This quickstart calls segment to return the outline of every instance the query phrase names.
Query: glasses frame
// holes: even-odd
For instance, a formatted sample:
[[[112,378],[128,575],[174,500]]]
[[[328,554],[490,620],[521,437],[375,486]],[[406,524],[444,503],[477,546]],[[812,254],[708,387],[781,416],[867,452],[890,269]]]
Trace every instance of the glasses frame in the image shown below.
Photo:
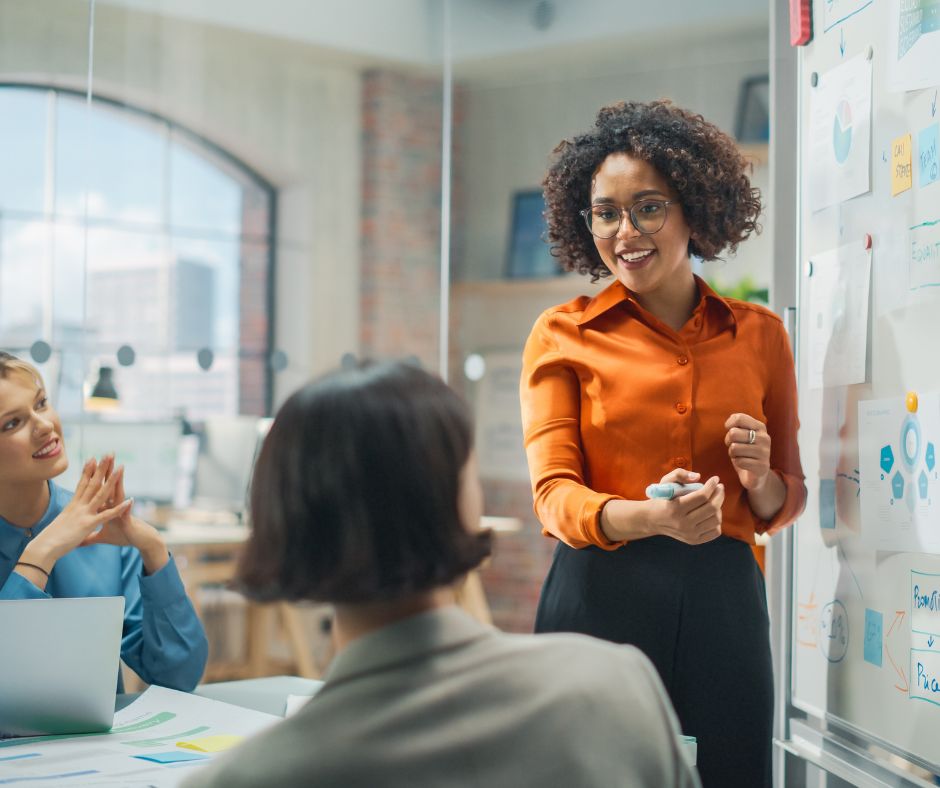
[[[605,240],[615,237],[620,231],[626,216],[628,216],[632,225],[637,232],[644,235],[653,235],[662,229],[668,219],[668,205],[677,204],[678,200],[662,200],[646,198],[636,202],[628,208],[623,208],[604,202],[603,207],[609,207],[619,211],[620,217],[616,229],[609,235],[600,235],[591,227],[590,215],[593,208],[602,206],[598,205],[590,206],[579,211],[589,231],[594,237]],[[655,231],[646,231],[640,228],[634,211],[637,206],[651,203],[661,205],[664,211],[662,224]]]

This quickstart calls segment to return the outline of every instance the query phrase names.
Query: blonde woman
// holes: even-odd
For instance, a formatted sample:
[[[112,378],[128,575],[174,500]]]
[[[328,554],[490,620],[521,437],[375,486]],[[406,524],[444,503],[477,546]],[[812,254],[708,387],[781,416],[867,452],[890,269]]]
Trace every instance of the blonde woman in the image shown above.
[[[69,467],[59,416],[48,401],[41,375],[32,365],[0,350],[0,600],[59,597],[124,596],[125,610],[121,657],[145,682],[187,691],[196,687],[205,667],[208,649],[204,631],[184,590],[178,571],[159,532],[131,514],[133,499],[125,499],[122,467],[115,468],[113,456],[87,460],[74,494],[52,481]],[[29,638],[28,631],[4,635]]]

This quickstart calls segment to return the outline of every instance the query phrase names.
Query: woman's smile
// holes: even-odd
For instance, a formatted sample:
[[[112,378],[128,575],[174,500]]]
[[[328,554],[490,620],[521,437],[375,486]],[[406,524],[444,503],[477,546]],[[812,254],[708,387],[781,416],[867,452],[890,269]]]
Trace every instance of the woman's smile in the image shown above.
[[[33,458],[42,460],[56,457],[61,453],[62,445],[58,437],[54,437],[44,444],[42,448],[33,454]]]

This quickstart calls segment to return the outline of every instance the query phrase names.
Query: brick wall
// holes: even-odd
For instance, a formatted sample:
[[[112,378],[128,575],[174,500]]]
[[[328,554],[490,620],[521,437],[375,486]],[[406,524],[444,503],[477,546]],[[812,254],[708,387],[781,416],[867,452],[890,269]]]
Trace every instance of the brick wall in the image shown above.
[[[361,303],[360,345],[364,358],[398,357],[413,354],[429,369],[436,369],[438,348],[441,191],[442,87],[440,78],[414,76],[386,70],[367,71],[363,78],[362,136]]]
[[[438,368],[439,282],[441,188],[441,80],[376,69],[363,75],[363,134],[361,310],[360,338],[363,357],[382,358],[415,354],[429,370]],[[487,514],[520,518],[524,526],[518,532],[497,534],[494,554],[481,573],[495,625],[507,631],[531,632],[540,588],[549,564],[554,542],[541,536],[531,508],[531,492],[526,482],[483,481]],[[459,248],[463,241],[459,219],[462,196],[458,180],[452,187],[452,248]],[[462,104],[460,92],[454,95],[454,159],[459,155]],[[458,369],[464,350],[456,346],[459,332],[451,329],[451,369]],[[450,376],[459,392],[463,381],[459,375]]]

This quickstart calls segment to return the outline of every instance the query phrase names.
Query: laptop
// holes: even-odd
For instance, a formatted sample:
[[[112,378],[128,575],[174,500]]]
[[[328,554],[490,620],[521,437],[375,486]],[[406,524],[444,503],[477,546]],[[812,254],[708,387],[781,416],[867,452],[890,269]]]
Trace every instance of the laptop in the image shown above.
[[[124,608],[124,597],[90,597],[13,600],[0,600],[0,736],[18,736],[104,732],[113,726]]]

